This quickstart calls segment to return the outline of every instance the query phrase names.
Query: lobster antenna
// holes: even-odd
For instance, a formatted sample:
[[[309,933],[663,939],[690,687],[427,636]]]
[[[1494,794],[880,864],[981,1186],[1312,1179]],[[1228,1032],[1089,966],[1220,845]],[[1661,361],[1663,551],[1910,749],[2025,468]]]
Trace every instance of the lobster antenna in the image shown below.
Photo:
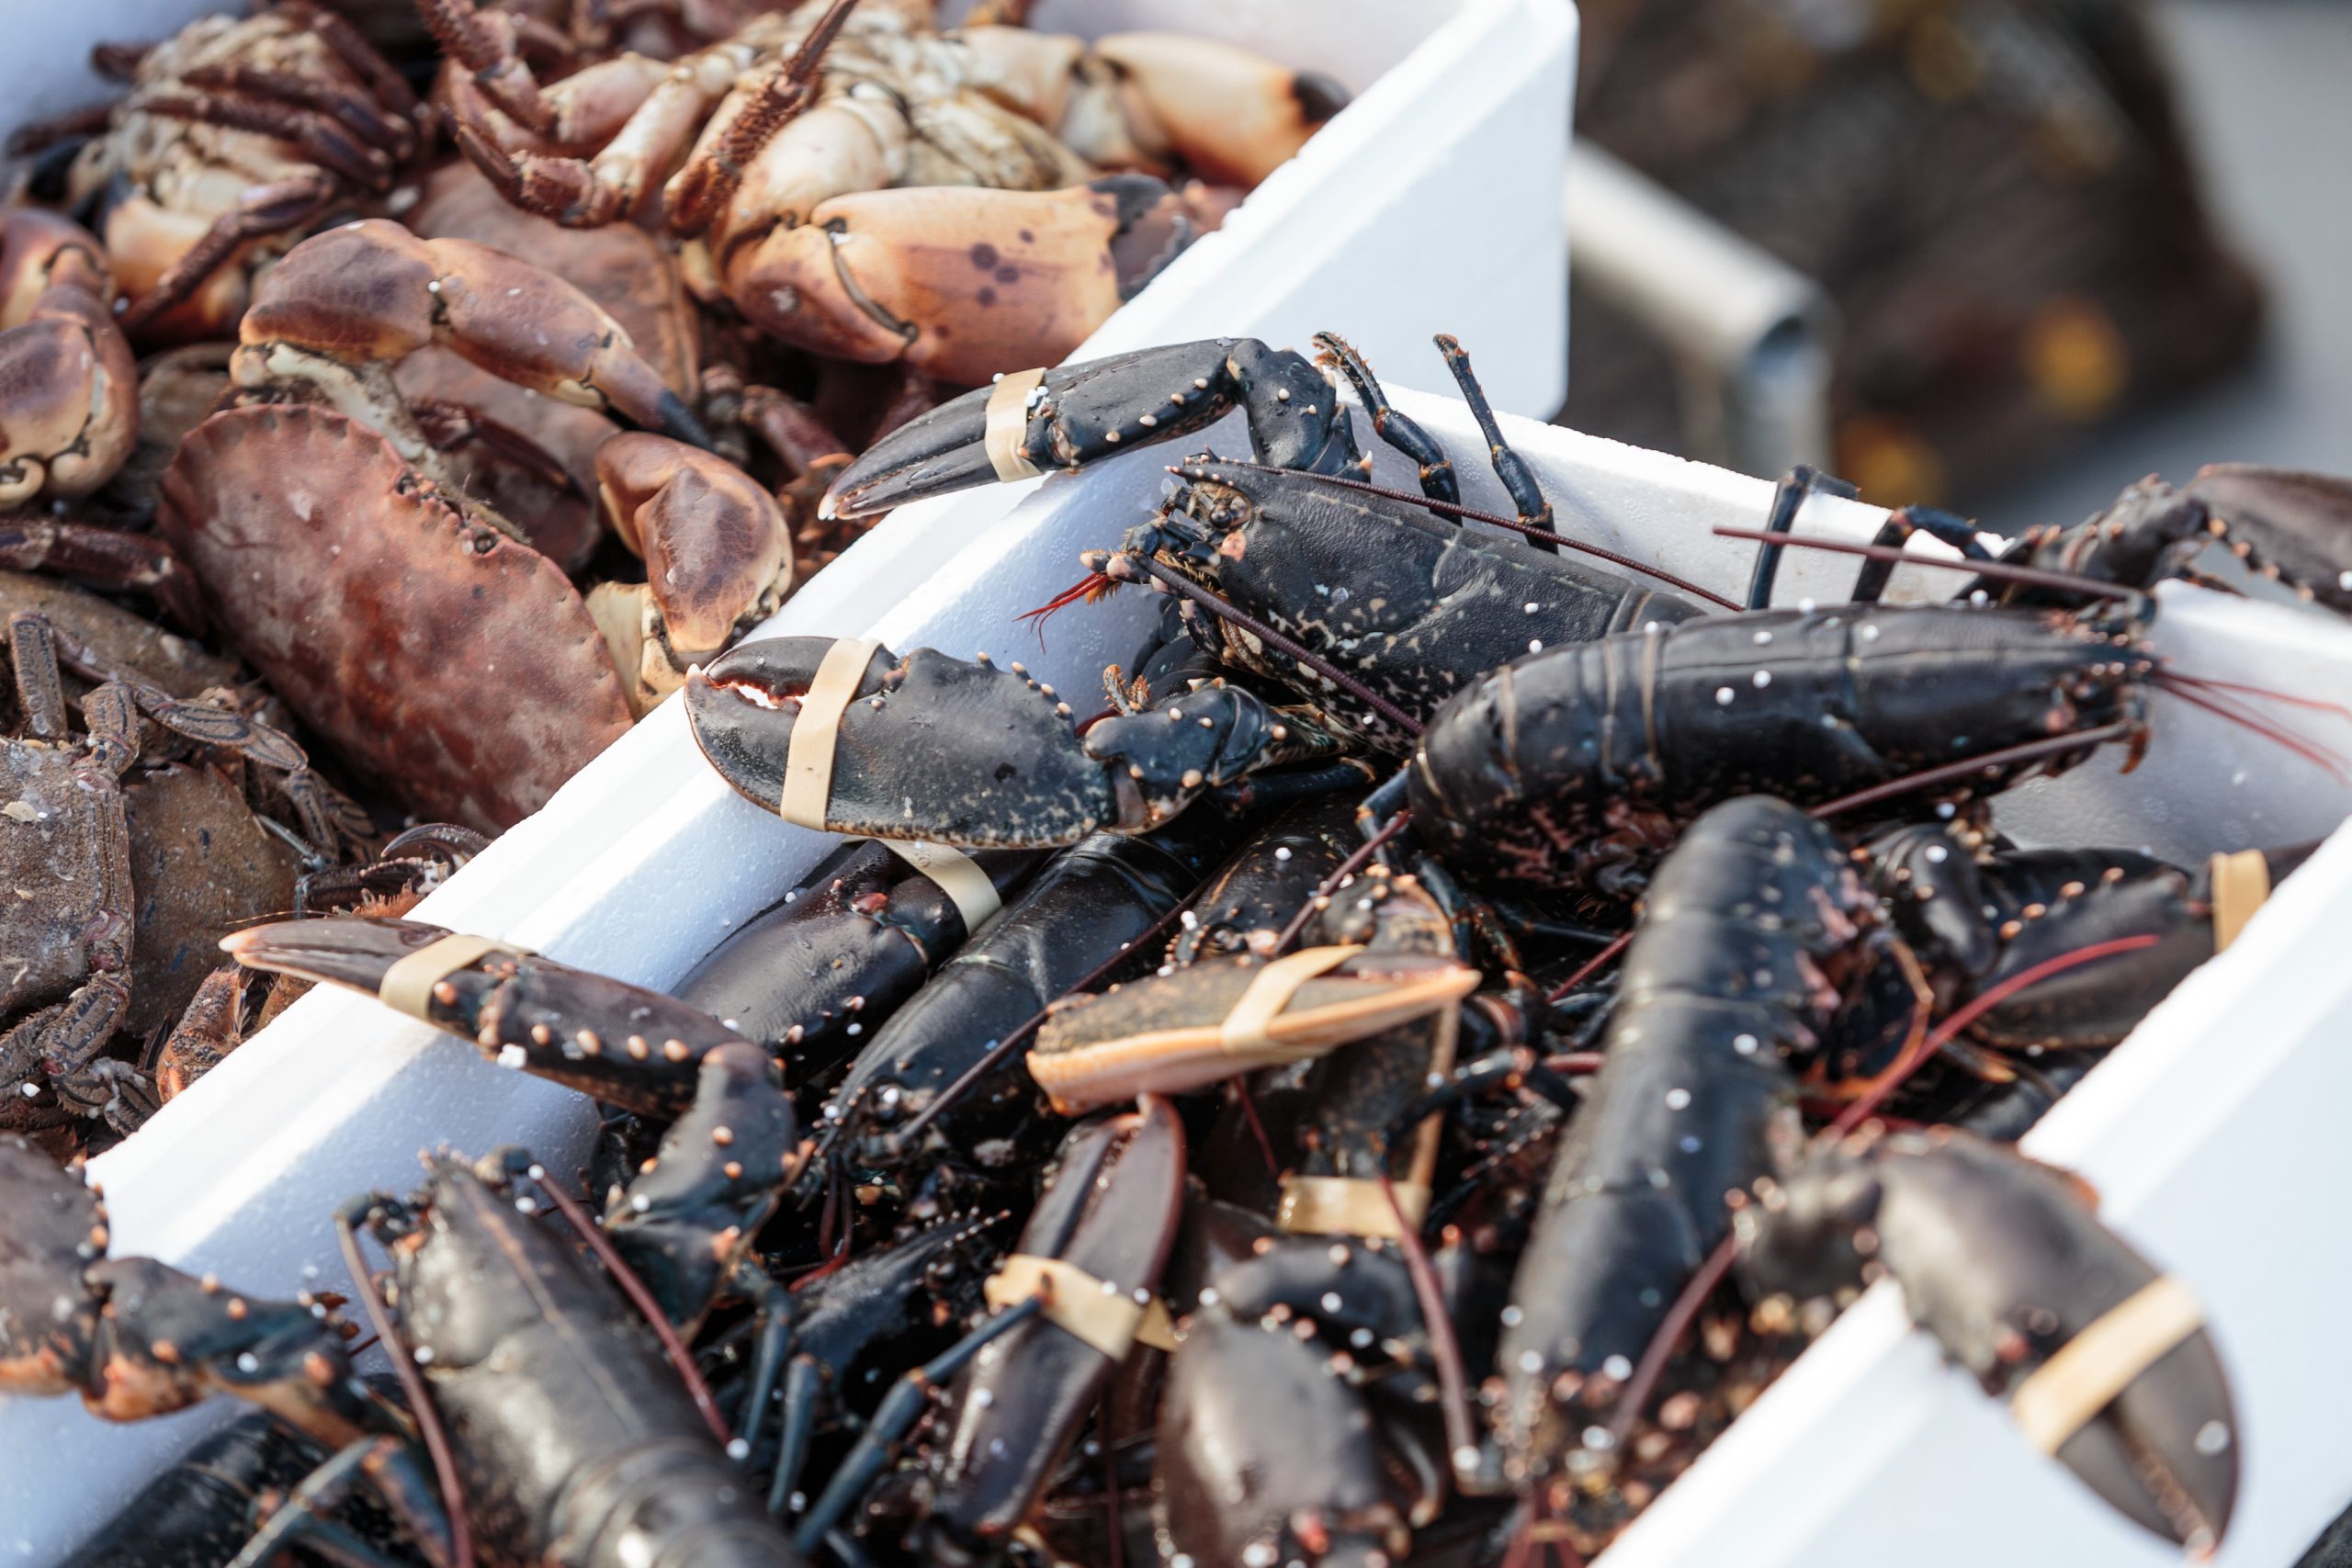
[[[2342,755],[2285,727],[2245,708],[2242,705],[2171,680],[2161,670],[2150,678],[2153,684],[2174,696],[2278,744],[2322,769],[2339,784],[2347,781]]]
[[[1322,484],[1403,502],[1446,516],[1488,525],[1535,540],[1577,551],[1632,570],[1730,611],[1737,611],[1743,607],[1736,601],[1633,557],[1551,530],[1536,527],[1513,518],[1366,481],[1250,462],[1218,459],[1223,466],[1262,472],[1285,474]],[[1173,468],[1170,471],[1183,474],[1186,468]],[[1203,468],[1201,477],[1215,478]]]
[[[1057,594],[1045,604],[1021,614],[1015,619],[1033,622],[1040,649],[1045,647],[1044,632],[1046,621],[1062,609],[1080,601],[1091,603],[1107,597],[1119,587],[1118,581],[1099,572],[1093,572]]]
[[[1283,634],[1147,556],[1136,555],[1122,557],[1147,574],[1293,660],[1301,666],[1366,705],[1392,726],[1417,739],[1422,733],[1422,724],[1330,662]]]
[[[2223,692],[2262,698],[2300,707],[2330,713],[2352,723],[2352,708],[2343,705],[2247,683],[2165,671],[2160,677],[2169,684],[2176,683],[2207,691]]]
[[[667,1317],[638,1274],[622,1259],[603,1229],[545,1171],[544,1167],[534,1165],[527,1173],[603,1264],[650,1326],[662,1349],[722,1449],[729,1445],[734,1438],[718,1411],[709,1387]]]
[[[359,1301],[401,1385],[435,1469],[449,1526],[451,1568],[474,1568],[474,1557],[463,1492],[447,1434],[417,1368],[413,1352],[401,1340],[362,1255],[352,1216],[346,1211],[335,1216],[339,1248]]]
[[[1973,576],[2026,586],[2047,588],[2098,599],[2120,600],[2139,598],[2141,591],[2077,575],[1988,561],[1917,554],[1896,547],[1862,544],[1817,536],[1719,526],[1711,530],[1717,537],[1813,549],[1887,563],[1963,570]]]
[[[1592,975],[1622,953],[1631,942],[1634,932],[1631,929],[1616,937],[1546,996],[1546,1003],[1555,1003],[1563,999]]]
[[[1449,1468],[1459,1483],[1464,1471],[1475,1465],[1480,1450],[1470,1415],[1467,1382],[1463,1358],[1431,1261],[1416,1225],[1406,1212],[1388,1173],[1385,1147],[1374,1167],[1378,1184],[1395,1219],[1407,1272],[1430,1337],[1430,1351],[1441,1390],[1441,1410],[1448,1446]]]
[[[2126,720],[2109,725],[1992,750],[1857,791],[1810,809],[1809,816],[1824,820],[1860,807],[1947,783],[1969,779],[1986,771],[2087,749],[2132,736],[2136,727]]]

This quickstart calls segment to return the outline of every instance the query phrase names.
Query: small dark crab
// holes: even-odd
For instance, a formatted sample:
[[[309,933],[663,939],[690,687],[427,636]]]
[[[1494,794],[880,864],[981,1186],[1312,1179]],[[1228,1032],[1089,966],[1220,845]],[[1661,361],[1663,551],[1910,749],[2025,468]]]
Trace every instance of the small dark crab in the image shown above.
[[[126,811],[124,778],[141,758],[143,716],[161,734],[241,751],[248,760],[286,774],[322,842],[334,842],[341,816],[330,793],[309,773],[307,759],[294,741],[265,724],[220,705],[180,699],[64,638],[38,613],[18,612],[6,626],[19,731],[0,746],[0,879],[21,895],[0,905],[0,1085],[29,1100],[47,1084],[71,1107],[85,1113],[128,1114],[125,1089],[144,1091],[129,1067],[97,1055],[130,1014],[136,918],[132,837]],[[62,663],[99,682],[78,700],[85,733],[74,735]]]

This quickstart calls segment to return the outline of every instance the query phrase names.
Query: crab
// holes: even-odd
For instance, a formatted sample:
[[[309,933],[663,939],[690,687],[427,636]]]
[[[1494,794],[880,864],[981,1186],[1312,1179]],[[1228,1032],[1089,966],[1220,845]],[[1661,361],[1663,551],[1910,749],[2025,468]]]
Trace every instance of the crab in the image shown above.
[[[230,751],[282,773],[326,834],[341,820],[298,745],[276,728],[220,704],[177,696],[62,633],[40,611],[17,609],[6,620],[17,729],[0,743],[0,885],[9,892],[0,907],[0,1093],[22,1102],[52,1090],[63,1108],[128,1124],[142,1113],[143,1084],[128,1064],[99,1055],[120,1028],[170,1018],[193,992],[200,969],[170,997],[172,956],[139,953],[142,936],[172,942],[167,933],[189,922],[211,928],[177,942],[192,950],[218,936],[221,922],[206,920],[206,897],[232,845],[209,842],[208,833],[250,818],[240,798],[223,814],[217,794],[179,781],[209,776],[169,761],[145,804],[144,843],[130,819],[131,791],[153,781],[139,769],[150,726],[165,758],[184,742]],[[163,847],[176,828],[187,836],[182,858],[163,878],[177,906],[160,912],[142,908],[140,874],[174,859]],[[73,733],[64,667],[96,682],[79,696],[85,733]],[[155,977],[159,997],[143,1001],[133,979]],[[274,891],[264,889],[257,908],[271,908]]]
[[[345,19],[305,0],[285,0],[253,17],[207,16],[136,57],[104,48],[94,57],[99,69],[128,75],[130,90],[114,107],[104,130],[84,145],[63,175],[62,196],[70,211],[91,209],[130,305],[121,318],[123,329],[161,342],[223,336],[244,309],[254,276],[284,252],[308,223],[390,190],[396,170],[418,151],[418,102],[401,77]]]
[[[1180,35],[1125,34],[1092,41],[1003,26],[933,31],[929,4],[812,0],[786,15],[757,17],[731,36],[669,64],[623,53],[543,89],[519,54],[514,19],[455,0],[423,0],[449,62],[442,88],[460,147],[516,204],[570,225],[595,226],[639,215],[662,180],[666,224],[688,243],[689,275],[770,335],[800,347],[871,363],[900,361],[956,385],[1062,357],[1187,243],[1199,227],[1181,198],[1156,179],[1182,164],[1211,179],[1254,185],[1346,102],[1344,90],[1320,75],[1290,72],[1229,45]]]
[[[533,265],[465,240],[424,240],[396,223],[373,219],[334,230],[298,245],[266,276],[242,325],[231,402],[190,434],[164,478],[158,526],[189,561],[243,652],[304,721],[423,816],[493,832],[519,820],[741,628],[772,613],[793,581],[789,533],[776,501],[741,471],[707,450],[699,422],[613,319],[574,287]],[[392,371],[413,351],[437,344],[481,370],[547,397],[653,428],[612,434],[594,452],[594,491],[611,526],[647,563],[648,581],[580,594],[560,566],[466,486],[401,391]]]

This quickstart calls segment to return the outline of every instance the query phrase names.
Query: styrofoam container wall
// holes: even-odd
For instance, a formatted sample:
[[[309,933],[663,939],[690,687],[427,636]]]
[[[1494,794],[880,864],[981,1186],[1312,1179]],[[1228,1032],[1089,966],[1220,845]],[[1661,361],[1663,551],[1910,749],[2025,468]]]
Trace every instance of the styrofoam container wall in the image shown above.
[[[1244,333],[1302,345],[1321,326],[1346,332],[1403,379],[1437,370],[1430,333],[1463,334],[1499,406],[1548,413],[1564,394],[1566,248],[1555,215],[1577,28],[1567,0],[1046,0],[1036,22],[1089,33],[1149,27],[1220,36],[1339,78],[1356,95],[1351,106],[1103,327],[1080,355],[1203,336]],[[419,1147],[528,1143],[557,1173],[577,1168],[594,1123],[589,1102],[562,1089],[482,1066],[471,1051],[352,995],[311,995],[121,1146],[92,1163],[108,1200],[116,1253],[149,1255],[266,1293],[340,1283],[329,1217],[344,1195],[413,1184]],[[656,985],[674,982],[734,925],[772,901],[822,853],[828,840],[763,818],[718,786],[693,747],[674,701],[648,718],[426,901],[418,918],[517,941],[564,960]],[[1002,488],[900,510],[797,594],[769,630],[884,636],[953,649],[1011,644],[1006,617],[1074,575],[1076,548],[1115,539],[1017,520],[1034,486]],[[53,1561],[203,1427],[232,1414],[225,1401],[161,1422],[110,1427],[67,1402],[0,1401],[0,1561]],[[11,17],[10,60],[31,89],[0,106],[0,130],[100,100],[111,90],[81,69],[92,42],[153,39],[223,0],[93,0]],[[996,567],[985,612],[918,586],[971,546]],[[1124,655],[1104,623],[1057,637],[1051,666],[1073,679],[1087,660]]]

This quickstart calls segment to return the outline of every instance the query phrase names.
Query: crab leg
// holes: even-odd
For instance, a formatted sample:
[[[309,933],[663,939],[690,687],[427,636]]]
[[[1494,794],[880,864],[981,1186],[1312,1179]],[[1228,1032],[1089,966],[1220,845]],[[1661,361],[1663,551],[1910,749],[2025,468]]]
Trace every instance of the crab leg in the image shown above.
[[[194,630],[205,625],[201,604],[193,577],[168,544],[152,536],[128,534],[76,523],[30,515],[0,517],[0,567],[21,571],[47,571],[93,581],[107,587],[145,589],[182,626]]]

